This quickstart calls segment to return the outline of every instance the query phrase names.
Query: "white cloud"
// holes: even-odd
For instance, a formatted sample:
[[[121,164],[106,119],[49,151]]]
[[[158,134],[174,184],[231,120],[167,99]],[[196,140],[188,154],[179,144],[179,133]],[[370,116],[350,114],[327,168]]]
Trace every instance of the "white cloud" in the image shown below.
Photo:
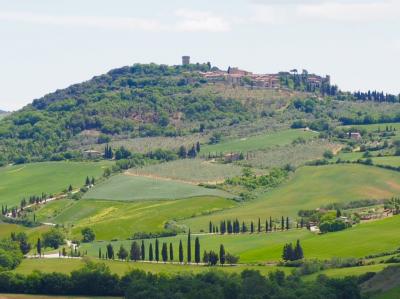
[[[376,21],[391,20],[400,18],[400,1],[386,0],[350,0],[346,1],[340,0],[301,0],[297,1],[291,0],[284,0],[280,1],[274,0],[253,0],[251,6],[253,14],[249,21],[262,23],[273,24],[292,23],[309,21],[358,22],[371,22]]]
[[[227,20],[220,16],[215,15],[210,12],[198,11],[184,9],[180,9],[175,12],[176,16],[182,19],[177,22],[176,27],[177,31],[198,31],[221,32],[225,32],[230,30],[231,28],[230,24]]]
[[[170,22],[166,21],[162,22],[158,19],[152,18],[119,17],[107,16],[85,16],[63,15],[52,15],[27,12],[13,11],[0,11],[0,20],[7,21],[55,26],[80,27],[84,27],[104,29],[125,30],[135,30],[155,32],[168,31],[182,32],[193,31],[218,32],[225,32],[230,30],[230,25],[228,21],[221,17],[208,12],[186,10],[182,9],[176,11],[174,20]]]

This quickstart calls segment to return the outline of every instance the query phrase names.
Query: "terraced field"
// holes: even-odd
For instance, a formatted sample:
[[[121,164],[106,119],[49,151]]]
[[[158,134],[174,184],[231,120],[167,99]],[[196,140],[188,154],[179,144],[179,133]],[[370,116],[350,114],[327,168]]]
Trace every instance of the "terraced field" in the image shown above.
[[[186,220],[184,223],[195,231],[202,229],[207,229],[207,225],[210,220],[217,224],[222,220],[239,218],[239,220],[254,221],[260,217],[278,217],[285,216],[296,217],[299,210],[304,209],[315,209],[330,203],[341,202],[347,202],[369,198],[370,199],[376,199],[389,198],[400,195],[400,172],[393,171],[371,166],[367,166],[356,164],[334,164],[336,165],[317,166],[308,166],[298,169],[295,173],[292,178],[278,187],[263,195],[258,199],[244,204],[239,207],[218,213],[205,217],[204,216]]]
[[[39,196],[43,193],[52,194],[60,193],[70,185],[76,188],[81,187],[85,182],[86,177],[97,177],[101,176],[105,168],[111,165],[112,162],[105,161],[99,162],[49,162],[35,163],[11,166],[3,167],[0,168],[0,204],[11,206],[19,204],[22,198],[28,198],[33,195]]]
[[[186,159],[184,160],[178,160],[170,162],[152,165],[141,168],[133,169],[129,170],[128,173],[143,176],[157,178],[167,178],[180,181],[195,183],[213,183],[222,181],[227,178],[239,175],[242,173],[242,167],[230,164],[224,164],[214,163],[198,159]]]
[[[212,196],[233,197],[229,194],[220,190],[201,187],[190,183],[179,181],[160,178],[151,178],[125,173],[127,174],[116,175],[96,186],[87,193],[85,194],[84,198],[89,199],[101,199],[125,201],[152,200],[168,200],[191,197],[198,196]]]

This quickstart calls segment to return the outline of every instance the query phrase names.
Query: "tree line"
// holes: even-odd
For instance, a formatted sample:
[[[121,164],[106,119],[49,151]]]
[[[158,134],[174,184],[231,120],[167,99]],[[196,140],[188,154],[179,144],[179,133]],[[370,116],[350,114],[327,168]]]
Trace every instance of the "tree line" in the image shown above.
[[[165,263],[172,262],[176,259],[175,257],[174,248],[172,243],[162,242],[162,245],[157,237],[154,242],[155,243],[150,242],[147,250],[143,239],[140,244],[137,240],[132,242],[129,250],[125,248],[123,244],[121,244],[117,252],[111,243],[108,244],[105,249],[99,248],[98,253],[98,259],[108,259],[112,260],[116,258],[125,261],[140,261],[161,262]],[[201,256],[201,252],[200,241],[198,237],[195,238],[194,245],[194,256],[192,259],[192,247],[191,234],[189,230],[187,238],[186,254],[183,245],[182,240],[180,240],[178,250],[177,260],[182,264],[185,262],[189,264],[193,262],[197,264],[202,262],[207,265],[213,266],[218,264],[218,261],[221,265],[228,264],[234,264],[238,262],[239,258],[225,251],[225,246],[221,243],[219,253],[212,251],[203,250],[203,256]]]
[[[257,222],[251,221],[249,226],[245,221],[240,222],[237,218],[234,220],[221,220],[218,226],[211,221],[209,221],[209,225],[208,230],[209,233],[231,234],[248,233],[252,233],[269,232],[281,230],[282,231],[291,229],[294,225],[289,217],[282,216],[280,221],[271,217],[267,218],[263,224],[260,217]],[[296,228],[303,228],[306,224],[302,218],[300,221],[296,221]]]

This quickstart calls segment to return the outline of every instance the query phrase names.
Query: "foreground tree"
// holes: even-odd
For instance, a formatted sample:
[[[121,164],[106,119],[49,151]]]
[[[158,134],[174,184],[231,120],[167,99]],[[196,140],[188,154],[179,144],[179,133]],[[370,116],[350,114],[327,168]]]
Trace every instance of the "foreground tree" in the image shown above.
[[[196,264],[200,263],[200,244],[199,239],[200,238],[196,237],[195,242],[195,262]]]
[[[189,228],[187,243],[187,262],[190,263],[191,263],[191,233]]]
[[[184,259],[183,250],[182,240],[180,240],[179,247],[179,261],[182,265]]]
[[[224,246],[222,243],[220,246],[220,252],[219,256],[220,264],[223,265],[225,264],[225,251]]]

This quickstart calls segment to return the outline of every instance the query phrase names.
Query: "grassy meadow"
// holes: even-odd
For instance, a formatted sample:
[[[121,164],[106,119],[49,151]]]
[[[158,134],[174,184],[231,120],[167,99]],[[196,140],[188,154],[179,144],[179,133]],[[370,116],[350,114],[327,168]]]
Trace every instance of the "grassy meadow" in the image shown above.
[[[4,223],[0,222],[0,239],[6,238],[10,237],[11,233],[13,232],[17,233],[24,232],[27,234],[29,242],[34,243],[36,242],[38,237],[39,237],[45,232],[49,230],[51,228],[48,226],[42,226],[31,228],[25,227],[21,225]]]
[[[236,139],[230,140],[226,140],[214,145],[206,145],[202,147],[202,154],[213,153],[218,153],[225,152],[223,153],[236,152],[245,152],[264,149],[269,148],[276,146],[280,146],[287,145],[291,143],[295,140],[299,138],[309,139],[314,137],[319,134],[311,131],[306,131],[303,129],[292,129],[276,132],[253,136],[246,138]]]
[[[395,129],[398,131],[400,130],[400,123],[380,123],[376,124],[360,125],[342,126],[348,128],[350,127],[362,130],[366,130],[368,132],[376,132],[380,130],[382,132],[386,130],[386,127],[391,127]]]
[[[111,177],[111,178],[97,185],[85,194],[84,198],[89,199],[97,199],[118,200],[127,201],[150,200],[157,200],[161,199],[170,200],[198,196],[215,196],[232,197],[232,195],[220,190],[206,188],[194,185],[194,184],[173,180],[157,178],[150,178],[126,173]]]
[[[400,195],[400,172],[393,171],[371,166],[367,166],[356,164],[334,164],[336,165],[316,166],[308,166],[300,168],[296,171],[288,181],[263,195],[258,199],[244,203],[236,208],[231,209],[210,215],[188,219],[182,222],[195,231],[207,228],[210,220],[217,224],[222,220],[233,219],[237,218],[241,221],[256,221],[259,217],[263,218],[271,216],[277,218],[289,216],[293,218],[297,217],[298,211],[302,209],[315,209],[327,204],[338,202],[347,202],[369,198],[370,199],[376,199],[389,198]]]
[[[87,176],[92,177],[97,177],[101,176],[105,168],[113,162],[105,161],[99,162],[48,162],[34,163],[10,166],[0,167],[0,204],[11,206],[18,205],[23,197],[28,198],[33,195],[39,196],[43,193],[50,194],[57,194],[68,188],[70,184],[76,188],[81,187],[84,183]]]
[[[178,200],[162,201],[144,201],[132,202],[97,200],[85,200],[75,201],[66,199],[52,202],[47,204],[42,208],[36,212],[36,216],[39,221],[46,222],[51,222],[65,225],[72,228],[72,234],[80,238],[80,232],[83,227],[92,227],[96,234],[98,240],[109,240],[117,238],[121,239],[125,239],[132,236],[134,232],[159,232],[164,230],[166,222],[170,220],[177,221],[205,214],[209,214],[219,210],[233,207],[237,204],[232,200],[219,197],[205,196]]]

